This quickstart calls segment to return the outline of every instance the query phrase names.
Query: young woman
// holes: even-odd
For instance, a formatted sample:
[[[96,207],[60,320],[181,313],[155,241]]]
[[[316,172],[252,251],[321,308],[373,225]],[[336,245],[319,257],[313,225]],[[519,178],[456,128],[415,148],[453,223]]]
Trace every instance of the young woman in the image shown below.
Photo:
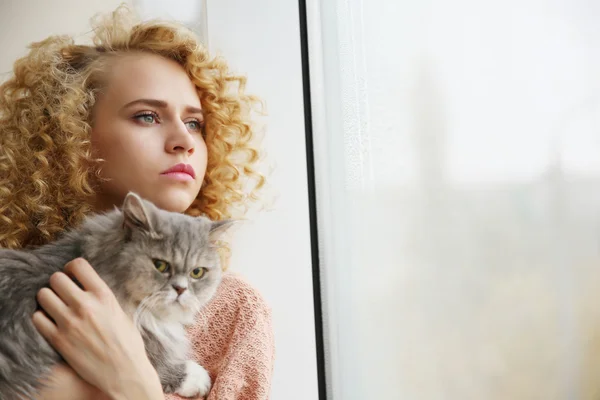
[[[14,62],[14,74],[0,86],[0,246],[14,248],[39,245],[54,240],[62,231],[79,223],[86,214],[118,207],[128,191],[134,191],[163,209],[195,215],[205,215],[215,220],[226,218],[249,203],[264,181],[255,169],[259,153],[252,145],[253,133],[249,118],[255,99],[244,93],[244,79],[230,74],[224,61],[211,58],[191,32],[177,25],[163,22],[134,23],[126,8],[122,8],[94,23],[93,45],[76,45],[70,37],[54,36],[32,45],[28,55]],[[111,292],[86,261],[78,258],[65,266],[65,274],[54,275],[49,287],[38,293],[38,301],[46,313],[38,312],[31,316],[37,329],[67,361],[45,379],[52,384],[40,394],[39,399],[165,399],[155,370],[147,359],[140,336],[117,303]],[[259,294],[239,277],[227,273],[217,293],[189,330],[196,360],[208,370],[214,383],[208,399],[268,399],[274,350],[270,311]],[[66,275],[72,275],[83,284],[82,290]]]

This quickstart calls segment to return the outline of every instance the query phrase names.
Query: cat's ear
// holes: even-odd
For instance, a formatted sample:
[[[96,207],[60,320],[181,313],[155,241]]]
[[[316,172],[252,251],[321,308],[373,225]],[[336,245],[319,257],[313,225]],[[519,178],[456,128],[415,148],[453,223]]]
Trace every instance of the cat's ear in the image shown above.
[[[237,220],[227,219],[228,220],[213,221],[210,228],[209,235],[210,242],[214,242],[218,240],[226,231],[238,222]]]
[[[122,208],[124,219],[123,224],[125,229],[129,232],[133,230],[141,230],[147,232],[152,232],[153,228],[150,214],[141,197],[130,191],[126,196]]]

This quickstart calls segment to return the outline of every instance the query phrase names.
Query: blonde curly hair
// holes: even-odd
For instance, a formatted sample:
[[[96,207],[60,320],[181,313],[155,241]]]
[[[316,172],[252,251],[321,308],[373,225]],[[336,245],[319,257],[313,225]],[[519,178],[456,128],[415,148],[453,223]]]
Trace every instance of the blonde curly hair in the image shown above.
[[[204,215],[214,220],[229,218],[237,210],[244,210],[249,200],[257,198],[256,193],[263,185],[265,177],[256,170],[260,152],[254,147],[254,130],[249,116],[259,103],[258,99],[244,93],[246,78],[231,74],[224,60],[211,57],[192,32],[178,24],[160,21],[139,22],[127,7],[121,6],[114,12],[94,19],[92,44],[86,45],[76,44],[70,36],[54,36],[30,45],[30,53],[14,63],[14,75],[0,86],[0,247],[13,248],[43,244],[55,239],[60,232],[79,223],[92,209],[90,204],[98,184],[102,161],[93,157],[90,139],[93,106],[97,95],[104,85],[103,75],[110,59],[131,52],[143,52],[156,54],[175,61],[182,65],[197,89],[205,115],[205,139],[208,151],[207,170],[201,191],[186,213],[192,215]]]

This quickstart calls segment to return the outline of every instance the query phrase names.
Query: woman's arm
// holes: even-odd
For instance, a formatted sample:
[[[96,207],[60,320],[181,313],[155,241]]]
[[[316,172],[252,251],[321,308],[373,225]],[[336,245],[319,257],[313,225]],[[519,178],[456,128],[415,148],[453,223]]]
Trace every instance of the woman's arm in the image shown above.
[[[194,353],[194,360],[207,369],[214,384],[206,400],[265,400],[269,398],[275,351],[273,331],[270,308],[261,296],[259,292],[238,275],[227,273],[213,298],[196,318],[196,323],[188,329],[188,334]],[[166,400],[182,400],[180,396],[168,394]]]
[[[39,291],[37,298],[40,305],[51,318],[39,311],[34,314],[33,323],[40,333],[63,357],[68,364],[79,376],[113,400],[130,399],[164,399],[161,385],[157,374],[147,357],[142,338],[130,319],[122,310],[113,293],[90,265],[84,259],[76,259],[65,265],[65,273],[55,273],[50,280],[51,289],[45,288]],[[69,276],[76,278],[81,284],[83,289],[76,285]]]
[[[44,386],[35,399],[38,400],[110,400],[107,396],[98,389],[82,379],[69,367],[63,364],[59,364],[53,370],[51,375],[43,382]]]
[[[225,342],[220,343],[226,343],[225,352],[212,388],[207,400],[233,399],[240,400],[268,400],[270,396],[270,391],[275,355],[275,348],[271,309],[259,292],[240,276],[233,274],[227,274],[223,281],[222,288],[224,292],[214,303],[221,308],[219,312],[228,318],[227,327],[222,325],[219,330],[229,339]],[[217,323],[219,318],[214,318]],[[204,349],[210,351],[210,347]]]

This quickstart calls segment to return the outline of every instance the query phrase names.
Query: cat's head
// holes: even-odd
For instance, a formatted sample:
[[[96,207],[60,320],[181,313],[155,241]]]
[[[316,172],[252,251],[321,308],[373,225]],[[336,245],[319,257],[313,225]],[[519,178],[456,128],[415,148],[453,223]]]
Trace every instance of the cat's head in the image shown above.
[[[221,280],[222,272],[217,242],[222,233],[231,225],[233,221],[222,221],[214,222],[204,217],[194,217],[162,210],[135,194],[128,193],[121,208],[124,239],[121,260],[126,263],[122,265],[122,288],[129,302],[137,308],[137,314],[149,312],[160,319],[184,322],[189,322],[197,310],[207,303],[213,295]]]

